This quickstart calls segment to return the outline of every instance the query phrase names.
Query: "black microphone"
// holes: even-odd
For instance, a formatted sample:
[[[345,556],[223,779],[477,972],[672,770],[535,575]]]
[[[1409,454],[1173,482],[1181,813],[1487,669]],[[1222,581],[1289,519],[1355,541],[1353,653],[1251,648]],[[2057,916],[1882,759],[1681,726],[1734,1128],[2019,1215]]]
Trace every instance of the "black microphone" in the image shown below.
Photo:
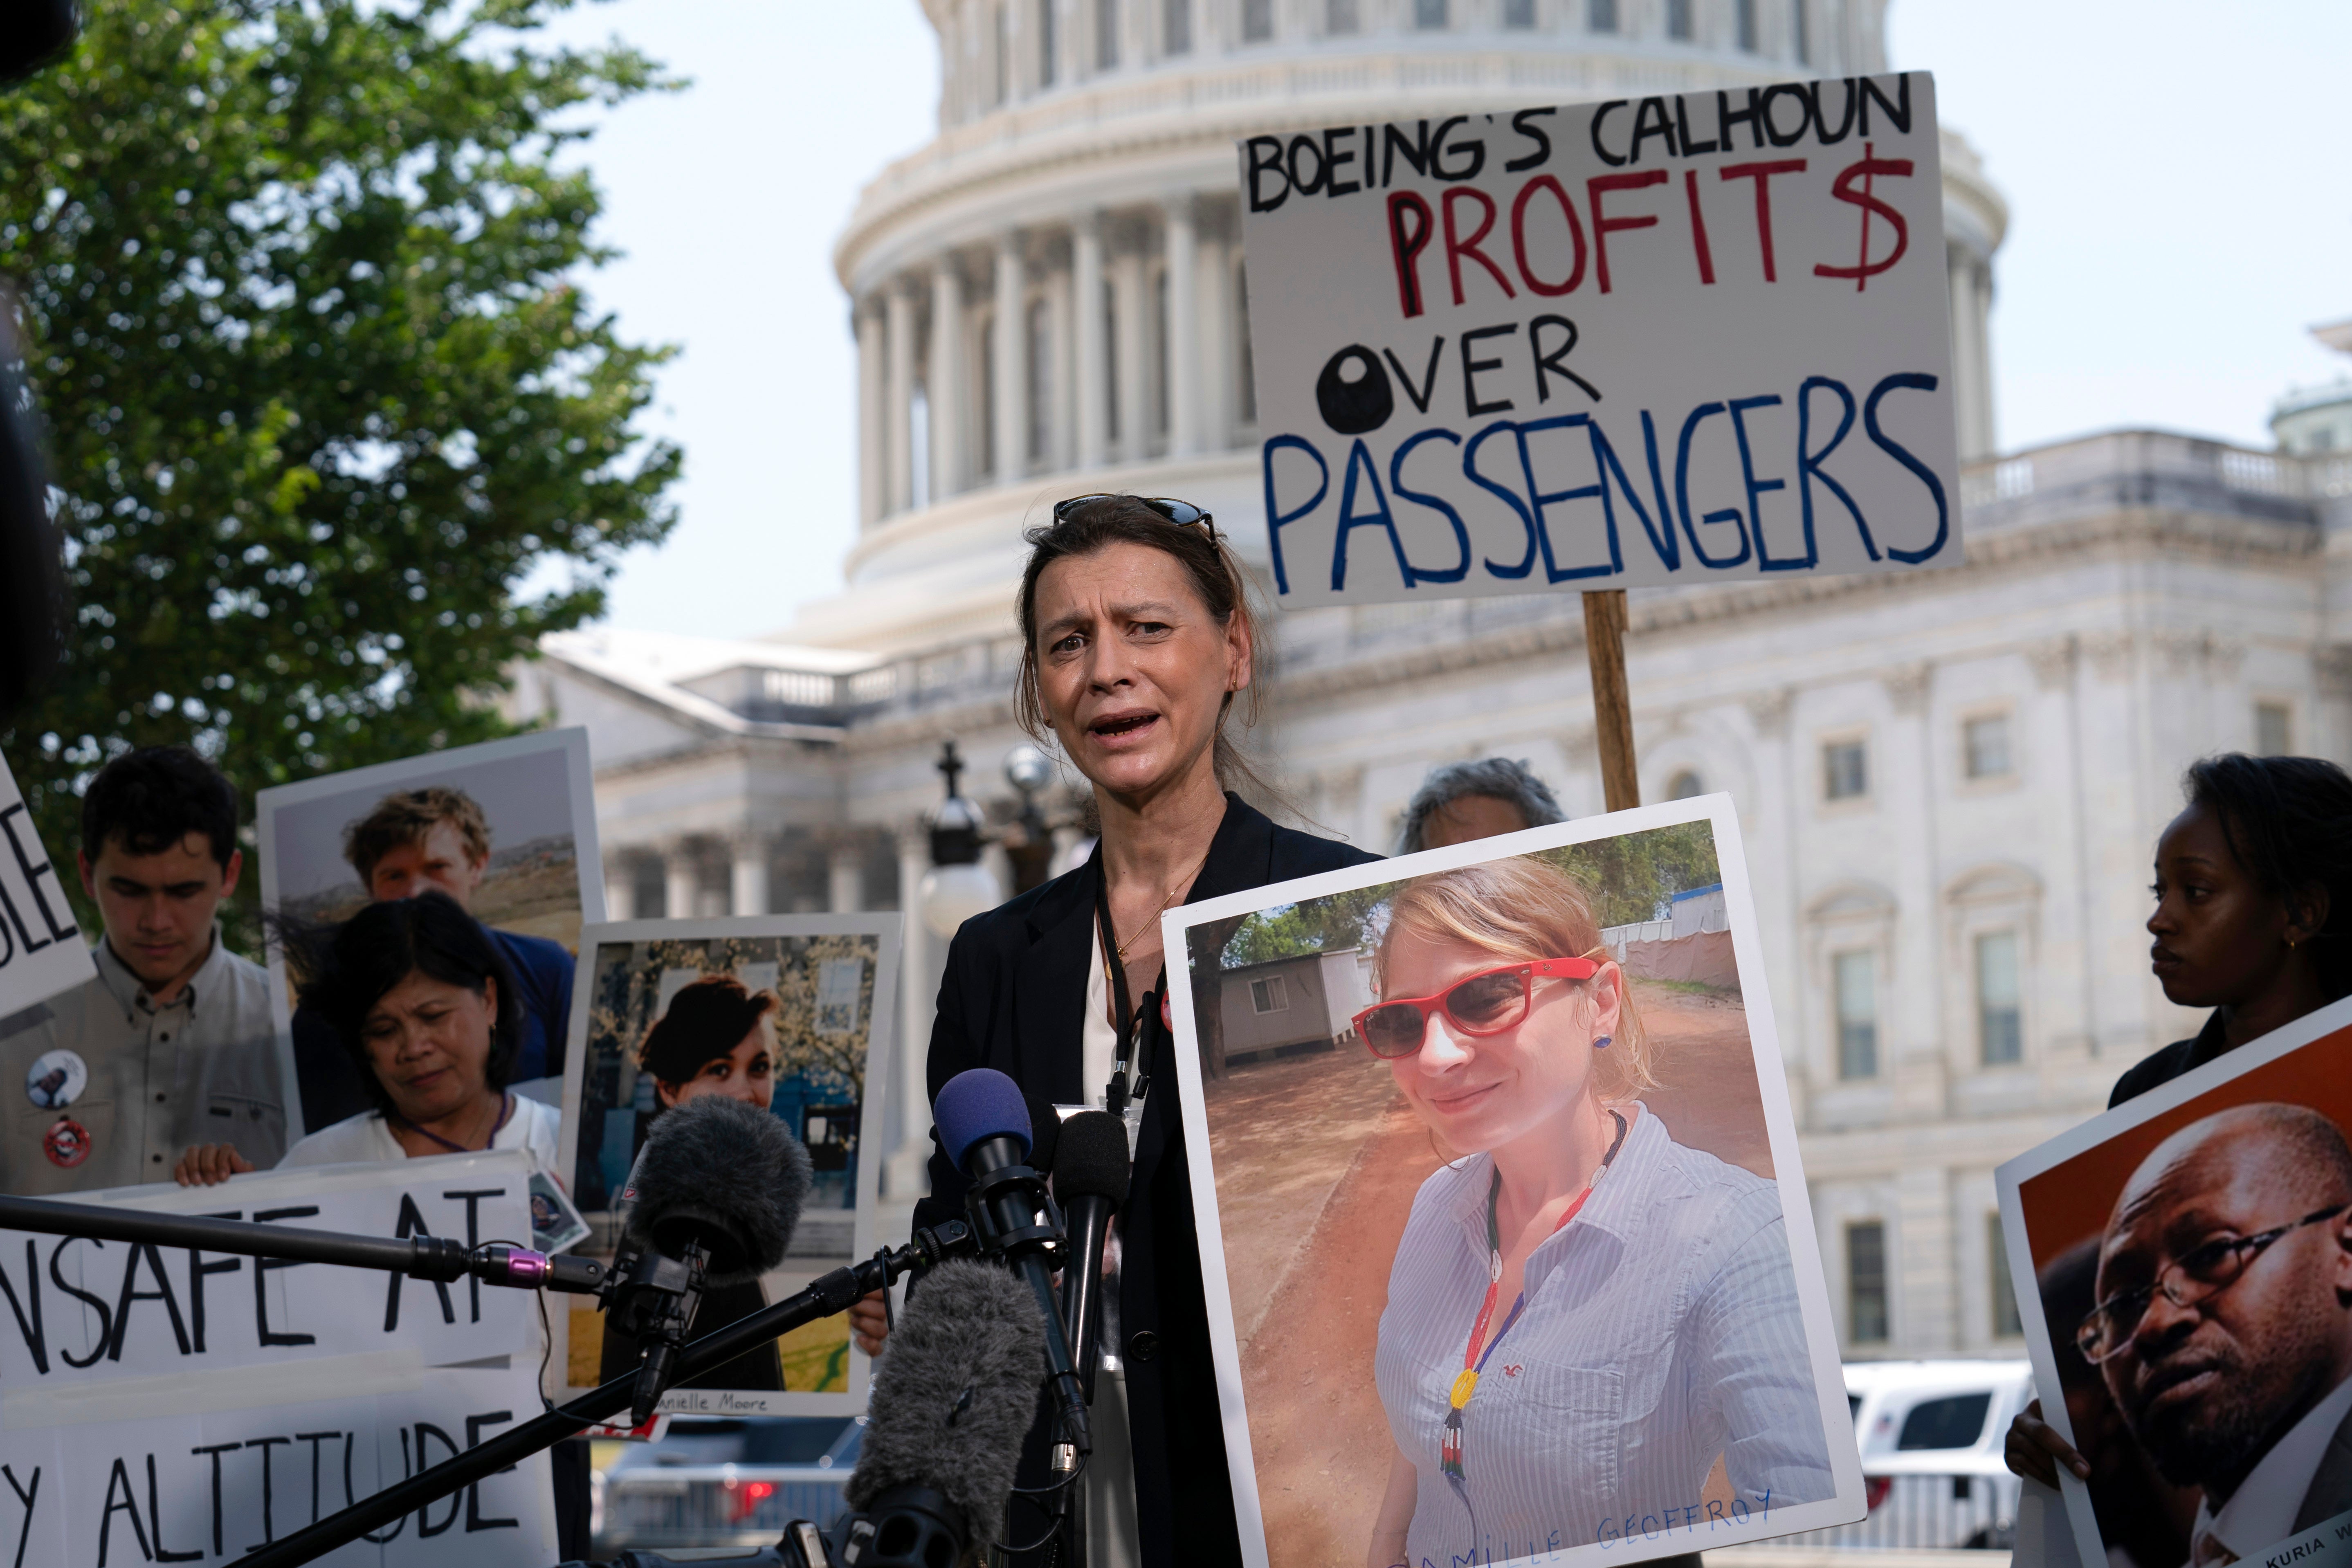
[[[1131,1170],[1130,1151],[1124,1121],[1106,1110],[1087,1110],[1074,1116],[1062,1125],[1053,1187],[1066,1216],[1073,1258],[1064,1270],[1062,1294],[1063,1324],[1086,1398],[1091,1404],[1100,1351],[1102,1265],[1111,1218],[1128,1199]]]
[[[1010,1274],[977,1261],[953,1259],[932,1269],[898,1320],[876,1370],[860,1456],[844,1491],[848,1503],[864,1516],[841,1530],[842,1558],[863,1568],[893,1568],[961,1562],[972,1543],[995,1536],[1003,1520],[1024,1436],[1035,1415],[1036,1368],[1045,1351],[1045,1332],[1030,1291]]]
[[[1008,1076],[992,1069],[976,1068],[958,1075],[941,1089],[934,1103],[935,1129],[949,1157],[973,1183],[967,1202],[983,1248],[1006,1258],[1028,1279],[1045,1330],[1045,1360],[1066,1439],[1078,1456],[1091,1452],[1086,1395],[1071,1359],[1052,1287],[1052,1271],[1068,1257],[1059,1211],[1035,1171],[1024,1163],[1033,1146],[1032,1123],[1021,1089]],[[1056,1469],[1071,1468],[1057,1457]]]
[[[614,1268],[616,1283],[610,1316],[613,1327],[639,1340],[643,1349],[632,1406],[633,1426],[647,1420],[666,1386],[705,1287],[747,1283],[781,1263],[814,1181],[810,1155],[777,1118],[761,1108],[721,1095],[705,1095],[667,1110],[655,1121],[623,1197],[631,1205]]]

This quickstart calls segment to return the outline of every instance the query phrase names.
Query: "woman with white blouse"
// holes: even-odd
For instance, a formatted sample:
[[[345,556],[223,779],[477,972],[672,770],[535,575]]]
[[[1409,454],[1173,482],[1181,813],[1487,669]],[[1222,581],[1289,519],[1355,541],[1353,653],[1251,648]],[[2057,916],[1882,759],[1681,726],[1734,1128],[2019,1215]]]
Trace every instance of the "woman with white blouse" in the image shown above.
[[[1637,1096],[1654,1086],[1649,1050],[1622,972],[1608,957],[1581,887],[1560,868],[1520,857],[1414,879],[1394,898],[1378,954],[1381,1001],[1356,1023],[1440,1146],[1459,1155],[1422,1185],[1396,1254],[1378,1342],[1376,1374],[1394,1444],[1391,1475],[1366,1558],[1369,1567],[1509,1559],[1600,1542],[1672,1535],[1698,1551],[1710,1531],[1835,1492],[1776,1185],[1676,1142]]]
[[[430,891],[416,898],[370,903],[336,929],[283,933],[302,1005],[327,1018],[353,1057],[374,1108],[315,1131],[287,1151],[278,1168],[375,1162],[491,1149],[527,1148],[545,1171],[557,1170],[559,1112],[504,1088],[521,1029],[519,995],[485,930],[446,895]],[[192,1148],[174,1173],[183,1185],[213,1184],[254,1167],[227,1144]]]

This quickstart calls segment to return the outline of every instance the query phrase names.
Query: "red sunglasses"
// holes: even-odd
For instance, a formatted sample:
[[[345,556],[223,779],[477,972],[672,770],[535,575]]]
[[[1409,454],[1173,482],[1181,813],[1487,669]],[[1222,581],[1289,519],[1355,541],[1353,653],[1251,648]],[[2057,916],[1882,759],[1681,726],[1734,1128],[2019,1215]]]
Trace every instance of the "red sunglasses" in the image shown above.
[[[1595,960],[1580,957],[1559,957],[1500,966],[1466,976],[1436,995],[1390,1000],[1356,1013],[1351,1022],[1373,1055],[1387,1060],[1412,1055],[1423,1046],[1430,1014],[1443,1010],[1451,1025],[1465,1034],[1481,1037],[1500,1034],[1519,1023],[1529,1010],[1534,978],[1581,981],[1592,978],[1601,966]]]

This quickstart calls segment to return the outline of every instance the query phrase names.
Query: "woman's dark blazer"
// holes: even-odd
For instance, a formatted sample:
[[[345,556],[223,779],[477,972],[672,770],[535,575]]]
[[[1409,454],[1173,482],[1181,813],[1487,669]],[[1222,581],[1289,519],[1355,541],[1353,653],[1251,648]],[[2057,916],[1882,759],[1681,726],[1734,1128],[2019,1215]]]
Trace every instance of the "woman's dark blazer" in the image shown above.
[[[1120,1319],[1133,1438],[1139,1537],[1145,1568],[1202,1568],[1241,1561],[1225,1458],[1174,1064],[1153,1062],[1122,1233]],[[1087,1102],[1103,1087],[1081,1082],[1081,1047],[1100,857],[1099,848],[1085,865],[963,925],[950,945],[929,1057],[928,1088],[934,1098],[949,1079],[971,1068],[992,1068],[1058,1104]],[[1284,828],[1228,793],[1226,813],[1186,900],[1192,902],[1380,858],[1349,846]],[[940,1150],[935,1131],[929,1195],[916,1205],[918,1226],[961,1216],[967,1183]]]

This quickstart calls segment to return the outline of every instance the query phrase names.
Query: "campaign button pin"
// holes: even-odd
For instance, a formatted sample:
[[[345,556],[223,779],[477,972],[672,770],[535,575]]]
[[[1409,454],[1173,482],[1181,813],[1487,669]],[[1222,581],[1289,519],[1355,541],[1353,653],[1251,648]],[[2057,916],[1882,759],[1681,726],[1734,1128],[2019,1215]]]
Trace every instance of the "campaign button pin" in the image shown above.
[[[44,1153],[53,1164],[65,1168],[72,1168],[83,1163],[91,1152],[91,1140],[86,1129],[71,1118],[61,1118],[47,1129],[44,1136]]]
[[[89,1074],[85,1060],[74,1050],[59,1048],[42,1054],[27,1068],[25,1089],[31,1103],[41,1110],[61,1110],[77,1100],[88,1087]]]

